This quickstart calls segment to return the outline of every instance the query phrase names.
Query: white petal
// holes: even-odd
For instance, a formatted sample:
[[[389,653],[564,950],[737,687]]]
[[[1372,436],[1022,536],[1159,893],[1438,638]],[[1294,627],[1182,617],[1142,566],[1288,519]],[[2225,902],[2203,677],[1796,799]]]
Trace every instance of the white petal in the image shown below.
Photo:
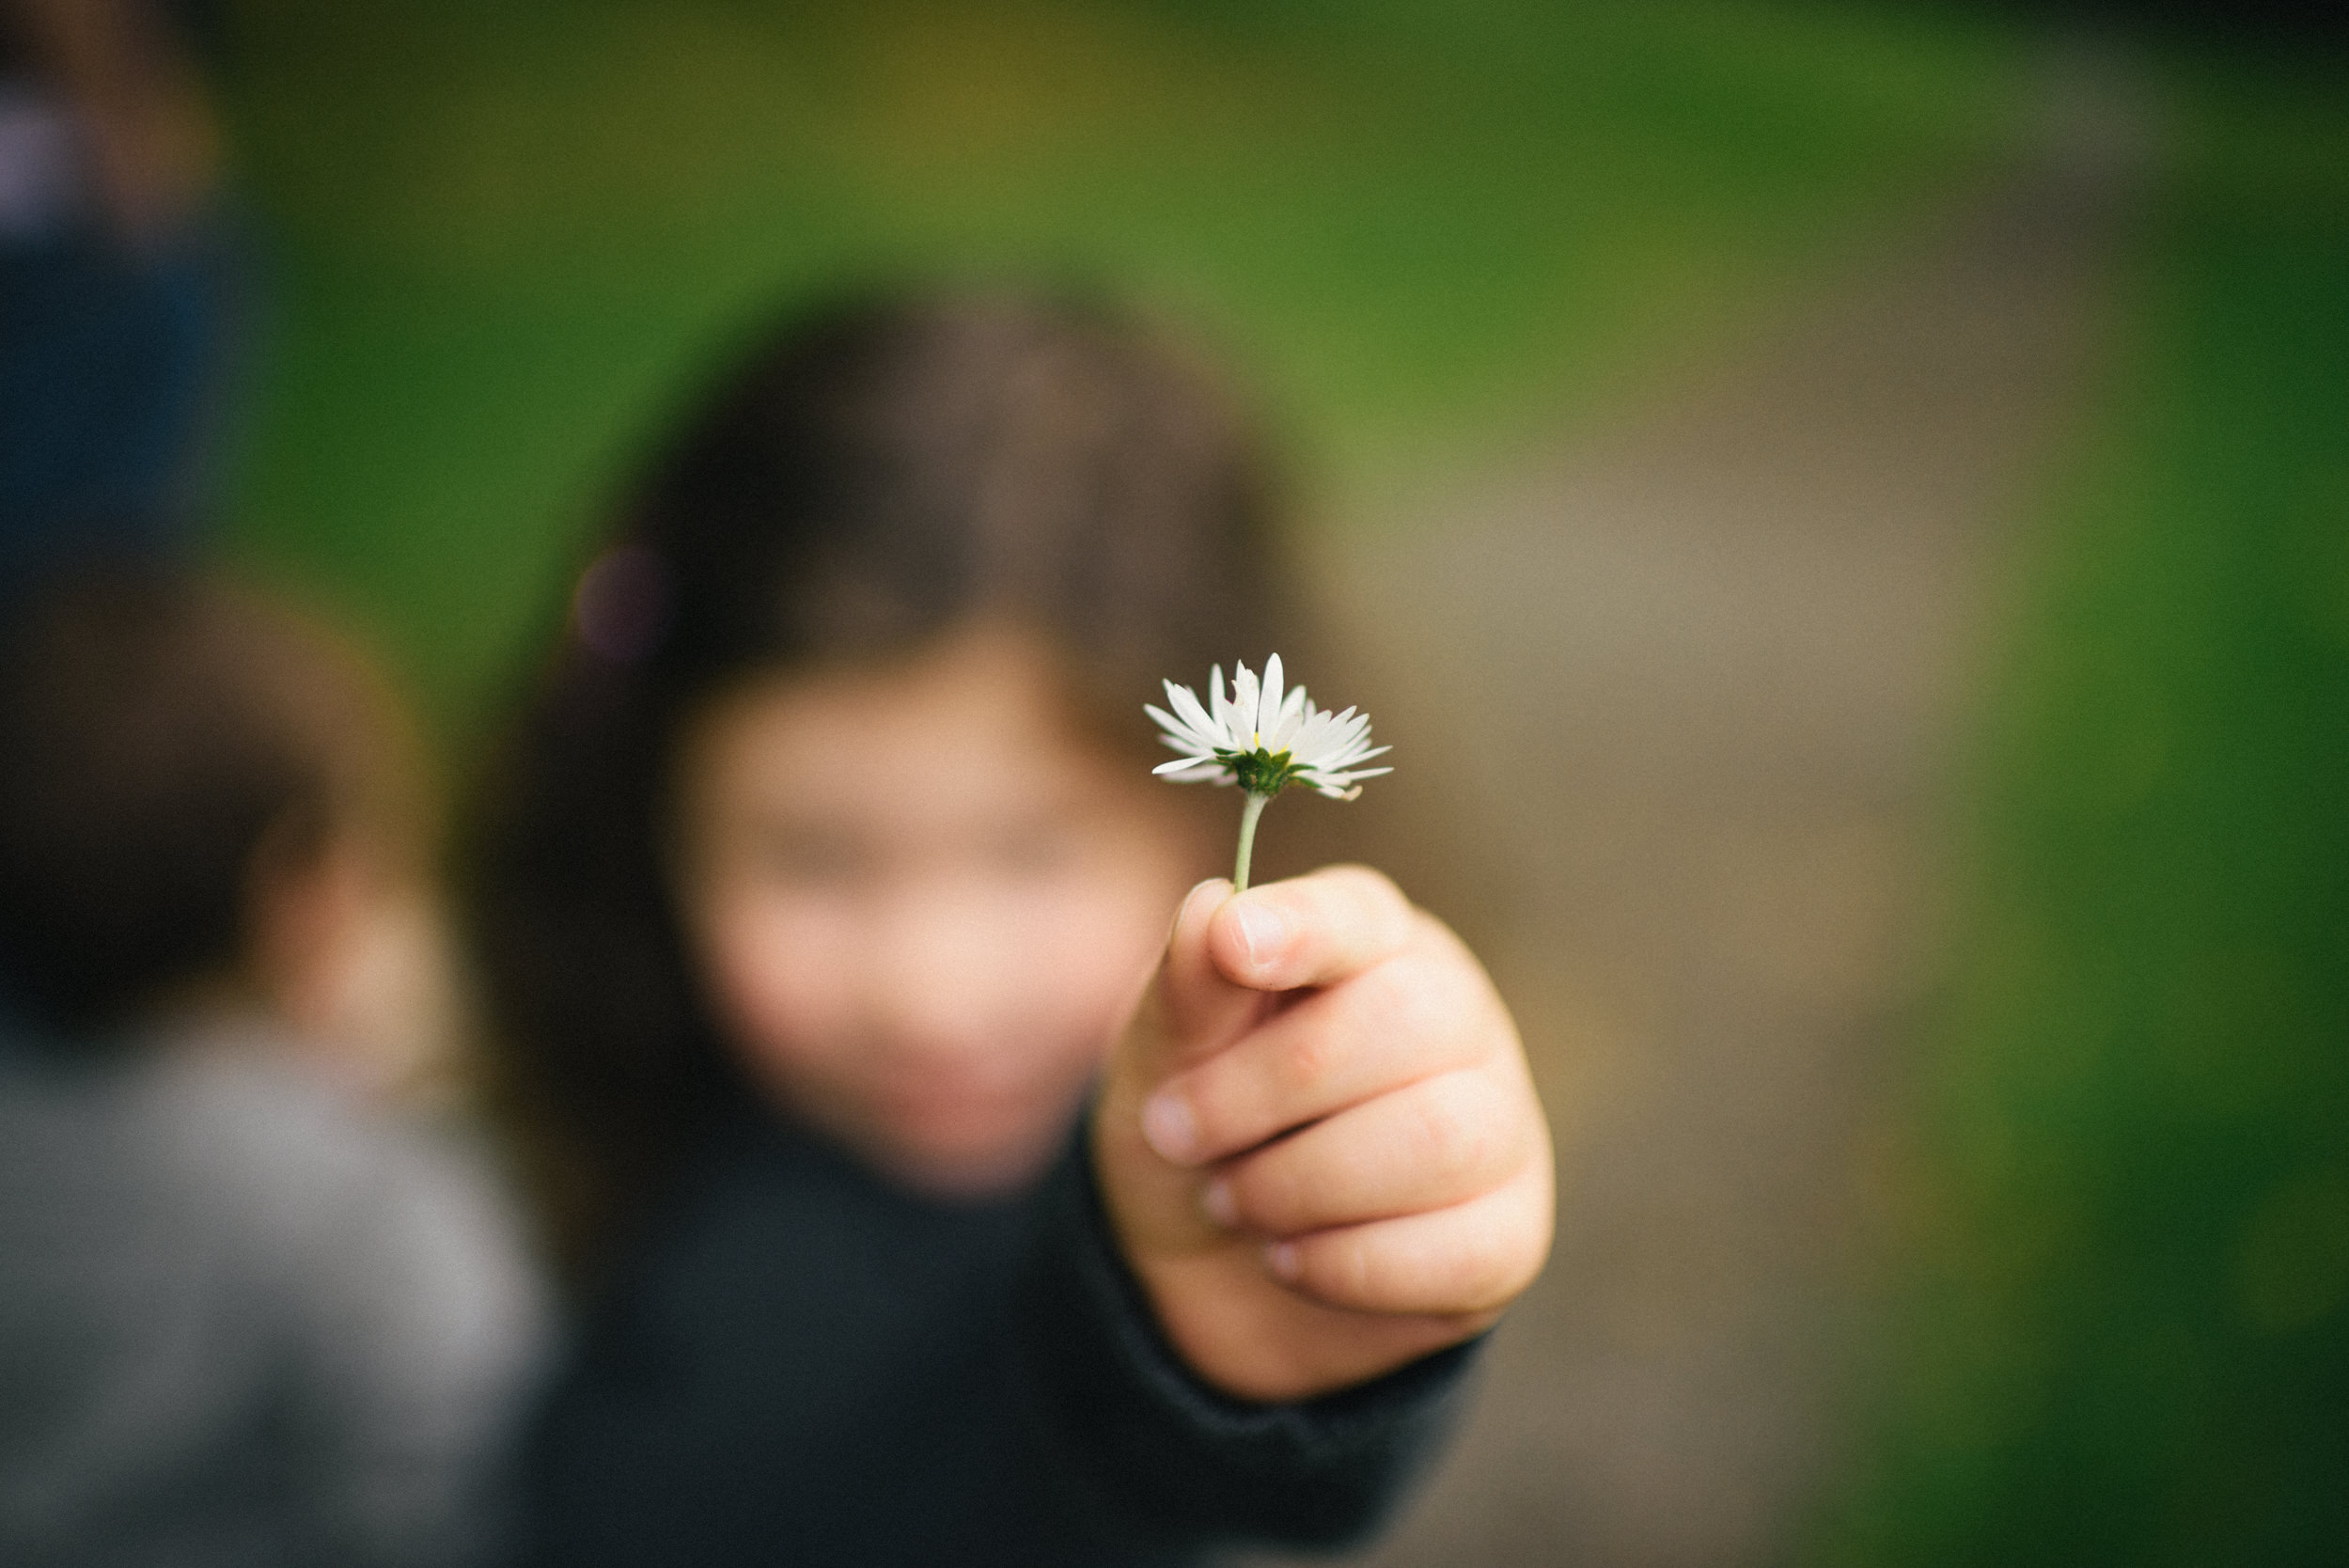
[[[1190,734],[1201,742],[1203,749],[1211,749],[1219,743],[1224,727],[1204,710],[1196,696],[1186,687],[1174,687],[1169,682],[1169,697],[1174,712],[1187,723]]]
[[[1304,687],[1292,688],[1282,704],[1267,744],[1275,751],[1290,749],[1292,742],[1302,727],[1310,709]]]
[[[1169,713],[1152,704],[1146,703],[1144,707],[1146,714],[1158,726],[1162,732],[1161,739],[1176,745],[1179,738],[1192,734],[1192,727]]]
[[[1229,723],[1236,748],[1253,748],[1260,727],[1258,723],[1260,686],[1257,677],[1243,664],[1236,664],[1233,681],[1233,701]]]
[[[1340,715],[1320,713],[1303,726],[1291,748],[1301,762],[1313,763],[1332,760],[1343,752],[1347,742],[1345,728],[1340,722]]]
[[[1276,651],[1268,657],[1253,728],[1256,732],[1268,734],[1277,728],[1284,695],[1282,663]]]

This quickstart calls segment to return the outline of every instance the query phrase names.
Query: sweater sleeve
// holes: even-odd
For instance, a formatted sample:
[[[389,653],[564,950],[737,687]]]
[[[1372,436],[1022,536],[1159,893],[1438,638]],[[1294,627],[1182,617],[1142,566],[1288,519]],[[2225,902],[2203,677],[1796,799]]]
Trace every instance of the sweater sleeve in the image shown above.
[[[497,1560],[509,1524],[502,1462],[544,1349],[547,1314],[515,1226],[488,1179],[458,1146],[437,1147],[427,1130],[384,1122],[352,1125],[351,1140],[366,1152],[341,1170],[337,1234],[311,1234],[297,1262],[309,1278],[290,1281],[286,1293],[301,1309],[295,1346],[298,1403],[290,1416],[301,1433],[321,1514],[338,1538],[341,1561],[457,1565]]]
[[[195,1058],[179,1073],[186,1169],[208,1174],[217,1211],[229,1218],[254,1310],[268,1314],[281,1407],[275,1418],[301,1500],[337,1563],[450,1565],[493,1560],[501,1548],[506,1500],[499,1466],[543,1351],[547,1311],[513,1216],[468,1146],[386,1112],[365,1112],[284,1062]]]
[[[1034,1435],[1047,1460],[1056,1494],[1089,1535],[1128,1547],[1174,1553],[1213,1545],[1339,1546],[1361,1540],[1384,1520],[1448,1434],[1480,1340],[1440,1351],[1366,1385],[1301,1403],[1263,1404],[1232,1399],[1198,1379],[1166,1341],[1139,1285],[1117,1250],[1081,1137],[1040,1192],[1039,1222],[1021,1287],[1017,1347]]]

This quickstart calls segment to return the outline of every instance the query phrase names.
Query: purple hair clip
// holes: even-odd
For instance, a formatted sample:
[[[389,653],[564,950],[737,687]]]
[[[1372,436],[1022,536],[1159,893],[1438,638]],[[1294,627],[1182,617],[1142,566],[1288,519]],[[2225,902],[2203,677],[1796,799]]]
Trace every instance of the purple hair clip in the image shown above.
[[[670,596],[669,573],[658,552],[640,543],[622,543],[599,555],[580,575],[572,600],[572,619],[581,643],[607,663],[623,666],[638,663],[657,647],[667,626]]]

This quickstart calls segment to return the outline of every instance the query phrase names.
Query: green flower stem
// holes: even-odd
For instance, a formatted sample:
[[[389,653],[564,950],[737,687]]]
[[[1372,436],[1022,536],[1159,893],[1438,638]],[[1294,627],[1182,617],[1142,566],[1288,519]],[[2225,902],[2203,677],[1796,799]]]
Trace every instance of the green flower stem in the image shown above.
[[[1241,825],[1234,876],[1235,892],[1245,892],[1248,886],[1254,839],[1259,818],[1272,795],[1251,792],[1246,794]]]

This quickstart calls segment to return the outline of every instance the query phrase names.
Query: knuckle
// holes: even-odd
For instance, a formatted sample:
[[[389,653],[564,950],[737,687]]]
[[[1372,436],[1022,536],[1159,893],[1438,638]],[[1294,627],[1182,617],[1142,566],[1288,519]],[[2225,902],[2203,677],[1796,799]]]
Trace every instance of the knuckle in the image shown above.
[[[1361,896],[1371,928],[1382,944],[1390,949],[1401,948],[1410,940],[1414,932],[1416,908],[1396,885],[1381,873],[1367,870]]]
[[[1430,1271],[1442,1278],[1448,1298],[1442,1305],[1445,1309],[1460,1311],[1484,1310],[1504,1304],[1515,1294],[1518,1285],[1513,1249],[1487,1231],[1479,1229],[1456,1237],[1438,1269]]]
[[[1482,964],[1465,943],[1445,924],[1423,912],[1415,912],[1415,933],[1407,950],[1415,962],[1424,965],[1431,973],[1440,974],[1461,996],[1473,998],[1480,1005],[1492,1006],[1498,1001]]]
[[[1474,994],[1455,967],[1406,955],[1382,964],[1359,977],[1351,997],[1360,1014],[1390,1038],[1419,1043],[1449,1038],[1462,1029],[1464,1020],[1472,1015]]]
[[[1326,867],[1315,874],[1325,886],[1350,897],[1367,899],[1390,899],[1399,902],[1402,900],[1400,890],[1386,875],[1371,867],[1356,862],[1344,862]]]
[[[1414,908],[1393,880],[1374,869],[1357,864],[1344,864],[1326,868],[1317,875],[1322,885],[1316,891],[1336,912],[1342,911],[1352,923],[1360,923],[1366,933],[1386,939],[1389,945],[1400,945],[1409,935]]]
[[[1346,1054],[1347,1032],[1325,1018],[1313,1018],[1292,1033],[1277,1059],[1279,1088],[1285,1095],[1306,1095],[1326,1081]]]
[[[1511,1190],[1480,1206],[1487,1211],[1486,1221],[1476,1228],[1469,1267],[1462,1282],[1464,1306],[1476,1309],[1496,1309],[1506,1306],[1533,1282],[1546,1262],[1549,1241],[1546,1201],[1536,1198],[1527,1184],[1512,1184]]]
[[[1412,1013],[1423,1001],[1415,985],[1411,983],[1410,966],[1400,961],[1390,961],[1357,975],[1344,989],[1342,995],[1349,1013],[1385,1031],[1409,1030]]]
[[[1414,1101],[1405,1134],[1408,1149],[1422,1168],[1432,1172],[1455,1173],[1480,1170],[1493,1161],[1498,1140],[1497,1133],[1474,1092],[1474,1086],[1459,1081],[1456,1074],[1428,1082]]]

